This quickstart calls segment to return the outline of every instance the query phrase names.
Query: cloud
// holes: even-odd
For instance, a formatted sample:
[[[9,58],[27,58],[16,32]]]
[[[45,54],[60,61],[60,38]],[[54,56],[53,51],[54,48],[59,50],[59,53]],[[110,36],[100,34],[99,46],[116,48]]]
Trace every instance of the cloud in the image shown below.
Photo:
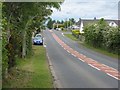
[[[118,0],[114,0],[114,2],[111,0],[97,0],[99,1],[93,0],[89,0],[91,1],[86,0],[82,1],[84,0],[74,0],[74,3],[73,0],[66,0],[61,6],[61,11],[57,11],[56,9],[53,9],[54,12],[51,17],[54,19],[60,20],[58,19],[72,18],[72,17],[76,19],[81,18],[92,18],[96,17],[98,18],[102,17],[112,19],[117,19],[118,15],[117,17],[118,13]]]

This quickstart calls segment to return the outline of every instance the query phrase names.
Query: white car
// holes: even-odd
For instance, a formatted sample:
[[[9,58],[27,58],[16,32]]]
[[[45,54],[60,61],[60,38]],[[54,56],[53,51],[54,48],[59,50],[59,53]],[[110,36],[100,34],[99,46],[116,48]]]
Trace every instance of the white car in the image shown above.
[[[35,37],[42,37],[42,35],[40,34],[36,34]]]
[[[60,28],[56,28],[57,31],[60,31],[62,29]]]
[[[34,45],[43,45],[43,41],[42,37],[34,37],[33,42]]]

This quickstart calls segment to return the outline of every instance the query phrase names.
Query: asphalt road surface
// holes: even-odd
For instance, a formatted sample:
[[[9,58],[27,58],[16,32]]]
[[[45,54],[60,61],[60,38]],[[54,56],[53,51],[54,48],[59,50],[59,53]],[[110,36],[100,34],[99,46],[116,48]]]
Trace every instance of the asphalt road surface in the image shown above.
[[[59,81],[59,84],[61,88],[118,88],[118,80],[119,78],[116,74],[118,66],[118,60],[101,54],[93,51],[82,46],[76,42],[71,40],[63,35],[60,31],[49,30],[45,30],[44,33],[44,37],[46,45],[46,51],[47,49],[48,56],[53,66],[53,68]],[[88,58],[86,59],[80,59],[84,56]],[[101,67],[100,65],[102,65],[102,69]],[[83,56],[80,56],[81,55]],[[91,60],[88,60],[89,59]],[[103,66],[104,65],[106,66]]]

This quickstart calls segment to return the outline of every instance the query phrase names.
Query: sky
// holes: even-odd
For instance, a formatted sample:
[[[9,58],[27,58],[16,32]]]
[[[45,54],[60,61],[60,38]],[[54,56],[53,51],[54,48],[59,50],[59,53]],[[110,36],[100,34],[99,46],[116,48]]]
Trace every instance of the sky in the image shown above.
[[[95,17],[98,19],[102,18],[109,19],[118,19],[118,4],[119,0],[88,0],[90,1],[86,0],[66,0],[62,3],[61,8],[61,10],[52,9],[53,11],[53,13],[51,17],[54,20],[65,20],[71,18],[75,18],[73,19],[78,20],[79,18],[84,19],[93,19]]]

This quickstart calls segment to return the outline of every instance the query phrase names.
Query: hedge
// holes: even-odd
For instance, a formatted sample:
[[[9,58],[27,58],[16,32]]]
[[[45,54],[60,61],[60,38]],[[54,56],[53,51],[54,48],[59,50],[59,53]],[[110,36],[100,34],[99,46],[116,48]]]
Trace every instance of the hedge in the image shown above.
[[[72,35],[73,35],[77,38],[79,38],[80,32],[79,30],[72,30]]]
[[[97,47],[105,49],[109,51],[110,52],[119,54],[118,53],[118,52],[120,45],[119,47],[120,43],[120,39],[119,41],[120,37],[120,28],[116,27],[112,27],[107,24],[104,19],[102,19],[96,24],[92,24],[84,27],[84,31],[85,41],[86,43],[95,47]]]

